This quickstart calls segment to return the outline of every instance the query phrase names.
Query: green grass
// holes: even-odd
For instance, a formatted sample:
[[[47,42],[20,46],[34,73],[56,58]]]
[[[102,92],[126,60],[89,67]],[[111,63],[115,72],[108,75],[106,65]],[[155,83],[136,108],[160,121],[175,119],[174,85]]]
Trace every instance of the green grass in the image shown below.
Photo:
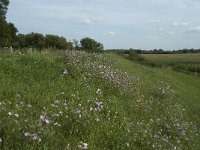
[[[92,54],[81,52],[67,51],[65,52],[35,52],[31,53],[27,52],[23,54],[19,53],[0,52],[0,139],[0,149],[17,149],[21,150],[26,149],[58,149],[62,150],[67,149],[104,149],[136,149],[140,150],[161,149],[200,149],[199,136],[200,122],[198,117],[200,104],[199,97],[200,79],[191,75],[175,72],[169,69],[163,68],[153,68],[137,64],[112,53]],[[68,74],[64,76],[63,69],[67,68]]]

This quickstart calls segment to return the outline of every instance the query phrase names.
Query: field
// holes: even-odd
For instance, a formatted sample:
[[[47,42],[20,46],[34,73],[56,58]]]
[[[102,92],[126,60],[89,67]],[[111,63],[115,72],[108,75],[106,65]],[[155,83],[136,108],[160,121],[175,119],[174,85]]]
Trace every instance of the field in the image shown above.
[[[188,53],[184,54],[144,54],[140,55],[143,56],[146,60],[143,62],[148,65],[160,67],[163,66],[170,66],[172,69],[185,72],[186,73],[192,73],[199,74],[200,72],[200,54],[198,53]]]
[[[102,53],[98,54],[79,51],[51,52],[21,52],[17,51],[13,53],[2,51],[0,53],[0,149],[31,150],[42,149],[47,150],[83,149],[100,150],[104,149],[125,150],[131,149],[142,150],[164,150],[162,149],[170,150],[174,149],[196,150],[200,149],[200,121],[199,117],[200,113],[200,77],[174,71],[169,68],[154,68],[144,65],[137,64],[118,55],[113,53]]]

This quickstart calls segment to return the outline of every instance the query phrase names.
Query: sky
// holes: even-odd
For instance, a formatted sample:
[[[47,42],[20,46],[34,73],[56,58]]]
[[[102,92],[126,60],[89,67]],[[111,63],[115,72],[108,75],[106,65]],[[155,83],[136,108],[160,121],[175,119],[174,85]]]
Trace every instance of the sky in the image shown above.
[[[66,39],[71,40],[75,39],[79,40],[85,37],[90,37],[103,44],[105,49],[119,48],[126,49],[132,48],[139,49],[160,49],[168,50],[188,48],[200,48],[200,0],[10,0],[10,3],[7,14],[7,20],[15,24],[19,31],[19,32],[24,34],[32,32],[37,32],[45,34],[54,34],[65,37]]]

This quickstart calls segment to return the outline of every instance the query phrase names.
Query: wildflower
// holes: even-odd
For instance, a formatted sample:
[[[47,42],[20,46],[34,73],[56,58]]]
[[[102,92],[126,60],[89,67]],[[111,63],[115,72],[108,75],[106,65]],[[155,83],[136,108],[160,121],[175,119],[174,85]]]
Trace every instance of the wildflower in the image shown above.
[[[101,89],[97,89],[96,94],[101,94],[102,93]]]
[[[87,143],[83,143],[82,140],[78,146],[78,148],[83,149],[81,150],[86,150],[88,148],[88,144]]]
[[[95,102],[96,106],[95,110],[97,111],[101,111],[103,108],[103,102]]]
[[[32,134],[32,138],[33,140],[37,140],[38,138],[37,134]]]
[[[96,118],[96,121],[99,122],[101,120],[98,118]]]
[[[103,102],[95,102],[96,106],[98,107],[102,106]]]
[[[66,68],[64,69],[62,70],[64,70],[63,73],[64,76],[69,74],[68,73],[68,72]]]
[[[54,114],[51,116],[56,117],[60,117],[60,114]]]
[[[54,123],[55,126],[60,126],[58,127],[62,126],[57,122]]]
[[[20,116],[16,113],[15,116],[18,117]]]
[[[46,123],[47,124],[51,123],[50,122],[50,120],[46,117],[41,115],[40,118],[41,121]]]
[[[0,139],[0,143],[4,142],[3,141],[1,137]]]
[[[27,104],[27,108],[32,108],[32,105],[31,104]]]
[[[45,122],[48,124],[51,122],[47,119],[45,119]]]
[[[24,136],[26,136],[26,137],[31,135],[30,132],[26,132],[25,131]]]
[[[40,116],[40,118],[43,122],[45,118],[44,116]]]
[[[130,146],[128,142],[126,142],[126,146],[129,147]]]
[[[53,102],[59,104],[59,102],[60,101],[56,100]]]
[[[8,115],[11,116],[14,114],[12,112],[8,112]]]

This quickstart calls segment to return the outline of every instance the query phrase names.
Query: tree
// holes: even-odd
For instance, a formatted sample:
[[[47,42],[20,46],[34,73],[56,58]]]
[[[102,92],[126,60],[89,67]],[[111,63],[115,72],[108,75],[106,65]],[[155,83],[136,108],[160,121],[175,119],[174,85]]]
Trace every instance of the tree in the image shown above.
[[[10,46],[14,46],[14,44],[16,44],[17,35],[16,35],[18,31],[18,30],[14,25],[13,23],[8,23],[9,28],[10,40]]]
[[[57,48],[57,44],[59,37],[60,36],[52,35],[46,35],[45,38],[45,47],[49,49],[56,49]]]
[[[6,13],[8,8],[9,2],[9,0],[0,0],[0,47],[6,47],[13,46],[14,42],[15,44],[16,38],[16,34],[18,31],[16,27],[15,27],[13,23],[7,23],[6,20]]]
[[[4,18],[3,19],[0,15],[0,47],[6,47],[10,45],[10,33],[9,35],[10,31],[9,26],[8,25]]]
[[[100,43],[96,41],[95,40],[88,37],[84,38],[80,40],[82,50],[83,49],[89,51],[95,52],[99,52],[103,50],[103,44]]]
[[[5,20],[5,17],[9,3],[9,0],[0,0],[0,16],[4,18]]]

